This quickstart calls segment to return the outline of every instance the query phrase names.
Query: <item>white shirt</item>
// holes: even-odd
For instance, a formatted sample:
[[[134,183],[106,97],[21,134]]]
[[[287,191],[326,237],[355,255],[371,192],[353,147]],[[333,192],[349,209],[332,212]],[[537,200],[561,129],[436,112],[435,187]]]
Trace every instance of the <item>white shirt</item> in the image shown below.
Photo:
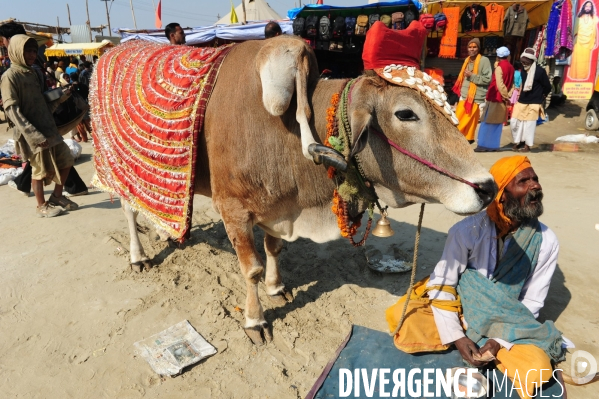
[[[430,277],[430,281],[427,285],[442,285],[456,287],[460,276],[465,270],[467,266],[474,269],[487,278],[491,278],[496,266],[497,245],[496,230],[494,222],[490,220],[485,210],[475,215],[470,216],[454,225],[449,231],[442,256]],[[559,244],[555,233],[546,226],[540,222],[542,241],[537,264],[532,274],[525,283],[520,294],[519,300],[537,317],[547,295],[551,280],[556,267],[559,248]],[[432,307],[435,321],[442,344],[449,344],[465,336],[457,313]],[[452,294],[435,290],[429,292],[430,299],[456,299]],[[508,350],[514,345],[500,339],[492,338]],[[506,239],[503,249],[505,254],[510,239]]]

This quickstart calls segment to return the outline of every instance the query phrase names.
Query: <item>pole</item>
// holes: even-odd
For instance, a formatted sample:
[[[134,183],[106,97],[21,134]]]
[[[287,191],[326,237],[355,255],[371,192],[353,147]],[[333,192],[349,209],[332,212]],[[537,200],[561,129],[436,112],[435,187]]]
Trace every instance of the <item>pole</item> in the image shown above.
[[[58,37],[57,41],[60,43],[62,43],[62,34],[61,34],[59,29],[60,25],[59,21],[59,17],[57,15],[57,20],[56,33]]]
[[[246,18],[246,13],[245,0],[242,0],[243,17],[243,25],[245,25],[247,23]]]
[[[134,26],[137,31],[136,18],[135,20],[135,15],[133,7],[132,0],[130,0],[130,5],[132,13],[134,25]]]
[[[107,36],[112,36],[110,21],[110,18],[108,8],[108,4],[107,6],[108,0],[103,0],[105,3],[106,13],[108,26],[109,32],[108,31],[109,35]]]
[[[73,25],[72,24],[71,21],[70,10],[68,2],[66,5],[68,14],[69,26]]]
[[[88,26],[89,30],[89,41],[92,42],[91,24],[90,22],[89,11],[88,4],[88,0],[86,0],[86,4],[87,18],[87,22],[86,22]]]

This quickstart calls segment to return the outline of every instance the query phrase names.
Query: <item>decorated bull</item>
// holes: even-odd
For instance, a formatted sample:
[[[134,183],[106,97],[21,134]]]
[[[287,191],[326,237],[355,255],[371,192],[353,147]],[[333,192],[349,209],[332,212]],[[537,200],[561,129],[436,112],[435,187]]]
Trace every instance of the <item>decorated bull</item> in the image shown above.
[[[457,122],[440,84],[416,68],[426,30],[417,22],[408,29],[391,33],[404,35],[397,40],[378,22],[367,38],[364,60],[367,73],[354,80],[319,80],[314,53],[304,41],[288,35],[213,49],[158,45],[139,41],[126,43],[107,52],[98,63],[92,87],[91,100],[96,144],[94,185],[120,196],[131,234],[130,262],[135,270],[152,267],[136,233],[136,216],[139,211],[171,238],[182,239],[189,232],[193,193],[211,197],[215,209],[220,213],[247,284],[244,330],[255,344],[272,338],[258,295],[258,284],[263,277],[267,294],[280,299],[293,300],[282,281],[278,262],[283,240],[292,241],[302,237],[321,243],[344,236],[352,240],[364,212],[371,212],[379,200],[392,207],[404,207],[416,203],[443,203],[448,210],[464,216],[482,210],[496,194],[492,177],[476,159],[466,140],[454,126]],[[402,46],[393,63],[380,59],[380,42],[368,44],[377,31],[382,40],[393,40]],[[253,230],[256,224],[265,231],[266,266],[255,248]],[[319,155],[323,146],[331,149],[320,153],[336,168],[318,165],[304,157]],[[321,145],[309,155],[299,149],[315,143]]]

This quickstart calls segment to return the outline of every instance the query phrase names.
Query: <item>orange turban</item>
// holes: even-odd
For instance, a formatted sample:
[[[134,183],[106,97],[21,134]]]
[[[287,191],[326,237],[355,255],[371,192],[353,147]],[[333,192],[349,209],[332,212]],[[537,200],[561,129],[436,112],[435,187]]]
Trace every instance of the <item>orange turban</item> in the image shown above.
[[[498,186],[498,192],[493,202],[487,207],[487,213],[490,218],[496,225],[499,231],[499,236],[502,237],[509,232],[512,227],[512,221],[504,214],[503,205],[500,200],[505,188],[510,182],[517,175],[522,171],[532,166],[529,160],[526,156],[513,156],[503,158],[499,160],[491,167],[490,172]]]

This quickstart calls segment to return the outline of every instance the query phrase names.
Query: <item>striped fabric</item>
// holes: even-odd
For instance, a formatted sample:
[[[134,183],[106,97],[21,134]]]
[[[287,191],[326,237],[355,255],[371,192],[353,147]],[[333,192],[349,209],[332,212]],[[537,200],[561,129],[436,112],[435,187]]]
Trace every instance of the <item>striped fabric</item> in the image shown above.
[[[156,44],[139,40],[125,43],[110,50],[100,58],[92,80],[90,100],[95,144],[94,164],[96,172],[91,184],[104,191],[117,195],[174,238],[182,241],[189,231],[192,211],[196,158],[195,144],[202,129],[206,106],[221,64],[231,45],[215,48],[197,48]]]

